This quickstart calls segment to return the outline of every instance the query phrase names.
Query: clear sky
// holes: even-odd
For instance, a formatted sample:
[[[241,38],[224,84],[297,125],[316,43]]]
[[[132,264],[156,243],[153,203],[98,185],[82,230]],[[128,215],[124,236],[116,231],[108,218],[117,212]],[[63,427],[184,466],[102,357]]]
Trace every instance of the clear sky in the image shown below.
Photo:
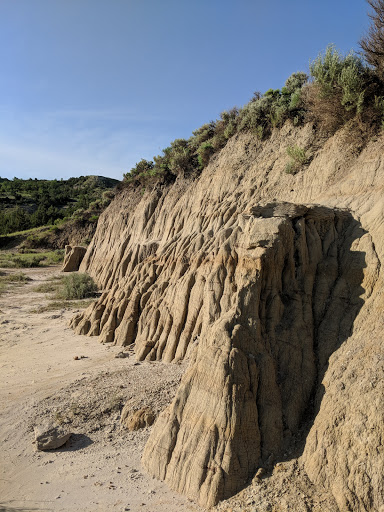
[[[308,63],[331,42],[344,52],[358,48],[358,41],[368,28],[367,5],[364,0],[22,0],[0,0],[0,177],[66,178],[73,176],[96,174],[118,178],[143,157],[151,159],[176,138],[189,137],[192,131],[204,123],[217,118],[222,110],[247,103],[255,90],[263,92],[269,88],[280,88],[292,72],[308,69]]]

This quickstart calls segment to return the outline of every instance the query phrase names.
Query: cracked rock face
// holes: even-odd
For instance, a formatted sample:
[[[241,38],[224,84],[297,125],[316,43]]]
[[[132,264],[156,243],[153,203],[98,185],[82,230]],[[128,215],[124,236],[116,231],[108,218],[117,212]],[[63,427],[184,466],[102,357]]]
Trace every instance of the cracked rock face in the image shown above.
[[[381,340],[382,325],[381,262],[384,252],[383,141],[367,148],[360,156],[353,155],[339,134],[325,142],[304,172],[294,176],[284,175],[287,145],[312,146],[314,134],[308,125],[302,129],[283,128],[263,144],[246,135],[232,139],[195,182],[177,181],[174,185],[155,188],[143,195],[135,188],[121,192],[100,218],[96,234],[79,269],[90,273],[105,291],[97,302],[71,320],[74,330],[122,346],[134,344],[137,359],[176,361],[187,357],[191,361],[173,403],[156,420],[143,456],[143,464],[148,472],[207,507],[238,492],[261,467],[271,468],[280,461],[305,423],[308,428],[305,446],[297,456],[300,465],[314,483],[332,493],[340,511],[365,511],[379,509],[383,493],[383,354]]]

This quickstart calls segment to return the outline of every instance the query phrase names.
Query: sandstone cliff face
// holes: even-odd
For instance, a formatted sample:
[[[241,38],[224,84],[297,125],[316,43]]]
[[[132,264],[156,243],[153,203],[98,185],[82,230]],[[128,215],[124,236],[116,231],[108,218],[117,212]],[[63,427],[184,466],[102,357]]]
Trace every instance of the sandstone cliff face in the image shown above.
[[[79,270],[89,272],[105,290],[99,301],[71,322],[78,333],[100,336],[101,341],[124,345],[135,343],[137,358],[176,360],[190,356],[190,365],[172,405],[157,419],[144,454],[143,465],[154,475],[207,506],[240,490],[260,466],[273,467],[304,422],[314,418],[300,462],[313,482],[332,492],[340,510],[376,510],[383,503],[383,354],[381,344],[381,263],[384,248],[383,225],[384,216],[382,155],[384,140],[372,142],[359,156],[346,145],[343,132],[319,145],[310,125],[298,130],[287,126],[263,144],[246,135],[232,139],[195,182],[178,181],[170,187],[151,190],[142,195],[139,190],[122,192],[99,219],[97,231]],[[283,173],[288,144],[306,148],[313,158],[309,167],[294,176]]]
[[[361,304],[359,297],[363,259],[361,253],[348,254],[348,249],[360,228],[346,215],[317,208],[296,219],[248,219],[253,225],[252,243],[238,244],[235,268],[231,281],[234,285],[233,304],[216,319],[212,319],[202,332],[196,355],[171,408],[163,413],[154,430],[144,453],[144,464],[152,474],[169,482],[171,486],[191,496],[197,496],[201,503],[212,505],[218,500],[229,497],[242,487],[259,467],[264,467],[279,456],[297,432],[317,381],[330,355],[349,336],[353,319]],[[271,246],[260,251],[257,247],[257,242],[264,246],[266,227]],[[225,260],[220,262],[223,269],[229,266]],[[327,308],[332,302],[336,309]]]

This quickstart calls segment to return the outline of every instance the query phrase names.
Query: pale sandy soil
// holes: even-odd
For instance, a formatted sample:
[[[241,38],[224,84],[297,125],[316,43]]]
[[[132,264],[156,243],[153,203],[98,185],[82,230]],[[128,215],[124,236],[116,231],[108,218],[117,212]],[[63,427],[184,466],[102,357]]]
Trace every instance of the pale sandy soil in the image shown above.
[[[149,428],[130,433],[119,424],[121,407],[128,401],[134,407],[149,406],[156,412],[161,411],[173,396],[184,368],[180,365],[159,363],[135,363],[134,356],[122,359],[114,358],[120,348],[98,344],[96,338],[75,335],[67,325],[74,311],[61,310],[36,314],[31,311],[47,303],[47,295],[33,291],[33,287],[59,272],[58,268],[22,270],[34,280],[20,287],[12,287],[0,297],[0,400],[1,406],[0,429],[1,448],[0,461],[0,510],[75,511],[82,512],[105,511],[159,512],[196,511],[202,510],[195,504],[170,490],[166,485],[146,475],[141,467],[140,460],[143,447],[150,432]],[[69,442],[62,448],[48,452],[37,452],[34,443],[33,427],[42,422],[46,417],[68,423],[73,433]],[[77,361],[74,356],[85,356]]]

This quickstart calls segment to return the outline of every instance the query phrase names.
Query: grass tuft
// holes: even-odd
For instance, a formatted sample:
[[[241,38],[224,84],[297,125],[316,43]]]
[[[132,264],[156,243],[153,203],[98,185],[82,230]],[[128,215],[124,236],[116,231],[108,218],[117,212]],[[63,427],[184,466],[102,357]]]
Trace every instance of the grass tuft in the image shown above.
[[[285,172],[288,174],[294,174],[300,170],[309,160],[305,150],[296,145],[292,146],[289,146],[286,151],[290,159],[285,168]]]

